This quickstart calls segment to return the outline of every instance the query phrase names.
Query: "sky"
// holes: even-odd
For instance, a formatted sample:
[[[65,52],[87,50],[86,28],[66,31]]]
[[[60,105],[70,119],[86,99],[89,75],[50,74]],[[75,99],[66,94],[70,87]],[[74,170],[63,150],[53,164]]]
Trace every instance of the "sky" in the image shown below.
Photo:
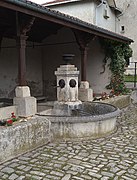
[[[38,4],[40,4],[45,3],[50,1],[52,0],[29,0]]]

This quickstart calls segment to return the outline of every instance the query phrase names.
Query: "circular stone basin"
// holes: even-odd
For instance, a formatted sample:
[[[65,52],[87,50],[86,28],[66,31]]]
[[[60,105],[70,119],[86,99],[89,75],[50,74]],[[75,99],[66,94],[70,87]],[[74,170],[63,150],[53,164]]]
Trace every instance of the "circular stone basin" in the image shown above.
[[[79,138],[90,137],[92,138],[99,137],[106,134],[110,133],[114,131],[116,127],[116,119],[120,112],[120,110],[114,106],[109,104],[97,102],[93,102],[89,103],[82,103],[82,105],[81,109],[76,109],[72,110],[71,116],[60,116],[55,114],[53,110],[48,110],[40,113],[43,115],[51,122],[51,132],[54,138]]]

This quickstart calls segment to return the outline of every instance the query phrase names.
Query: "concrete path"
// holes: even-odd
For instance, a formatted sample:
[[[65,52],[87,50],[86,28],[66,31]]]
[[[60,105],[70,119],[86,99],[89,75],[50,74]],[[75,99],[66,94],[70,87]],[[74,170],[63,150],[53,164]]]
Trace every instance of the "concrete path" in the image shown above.
[[[97,180],[136,180],[137,178],[137,107],[132,106],[125,110],[121,116],[118,121],[118,128],[116,132],[109,136],[95,140],[70,141],[57,143],[51,143],[25,154],[20,156],[1,165],[0,166],[0,180],[50,180]]]

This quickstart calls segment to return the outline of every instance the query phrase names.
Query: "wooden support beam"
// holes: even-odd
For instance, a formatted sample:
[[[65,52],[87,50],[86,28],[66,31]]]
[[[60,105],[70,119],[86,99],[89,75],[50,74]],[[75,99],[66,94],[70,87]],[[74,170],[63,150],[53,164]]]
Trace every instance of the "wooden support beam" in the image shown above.
[[[35,20],[35,18],[34,17],[30,17],[30,19],[29,19],[24,23],[23,21],[23,24],[20,18],[19,20],[19,15],[20,14],[16,13],[16,18],[17,34],[17,44],[19,56],[18,67],[18,77],[19,85],[21,86],[25,86],[27,85],[26,76],[26,42],[28,37],[26,33],[30,31],[33,24]]]
[[[76,40],[79,46],[81,53],[81,81],[86,81],[87,79],[86,74],[87,76],[87,63],[88,49],[89,49],[88,47],[91,40],[94,40],[92,39],[96,36],[95,35],[91,35],[91,34],[76,30],[73,30],[73,31],[75,35]]]
[[[25,86],[27,85],[26,78],[26,41],[28,37],[26,36],[20,35],[17,39],[17,43],[19,56],[18,63],[18,76],[19,86]]]

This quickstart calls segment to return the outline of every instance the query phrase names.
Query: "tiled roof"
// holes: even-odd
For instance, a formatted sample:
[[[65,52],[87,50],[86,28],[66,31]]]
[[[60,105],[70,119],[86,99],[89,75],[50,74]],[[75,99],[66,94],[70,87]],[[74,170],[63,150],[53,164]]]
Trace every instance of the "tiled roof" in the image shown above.
[[[79,28],[83,30],[82,31],[86,32],[102,37],[110,39],[114,39],[118,41],[129,42],[133,42],[133,40],[124,36],[121,35],[105,29],[94,25],[81,20],[72,16],[68,15],[65,14],[58,11],[52,10],[51,9],[38,4],[32,2],[27,0],[4,0],[4,2],[6,2],[11,3],[24,8],[29,9],[38,13],[38,12],[52,17],[56,19],[58,19],[63,22],[65,22],[67,23],[67,27],[75,28],[76,29],[80,29],[77,27],[81,27]]]

